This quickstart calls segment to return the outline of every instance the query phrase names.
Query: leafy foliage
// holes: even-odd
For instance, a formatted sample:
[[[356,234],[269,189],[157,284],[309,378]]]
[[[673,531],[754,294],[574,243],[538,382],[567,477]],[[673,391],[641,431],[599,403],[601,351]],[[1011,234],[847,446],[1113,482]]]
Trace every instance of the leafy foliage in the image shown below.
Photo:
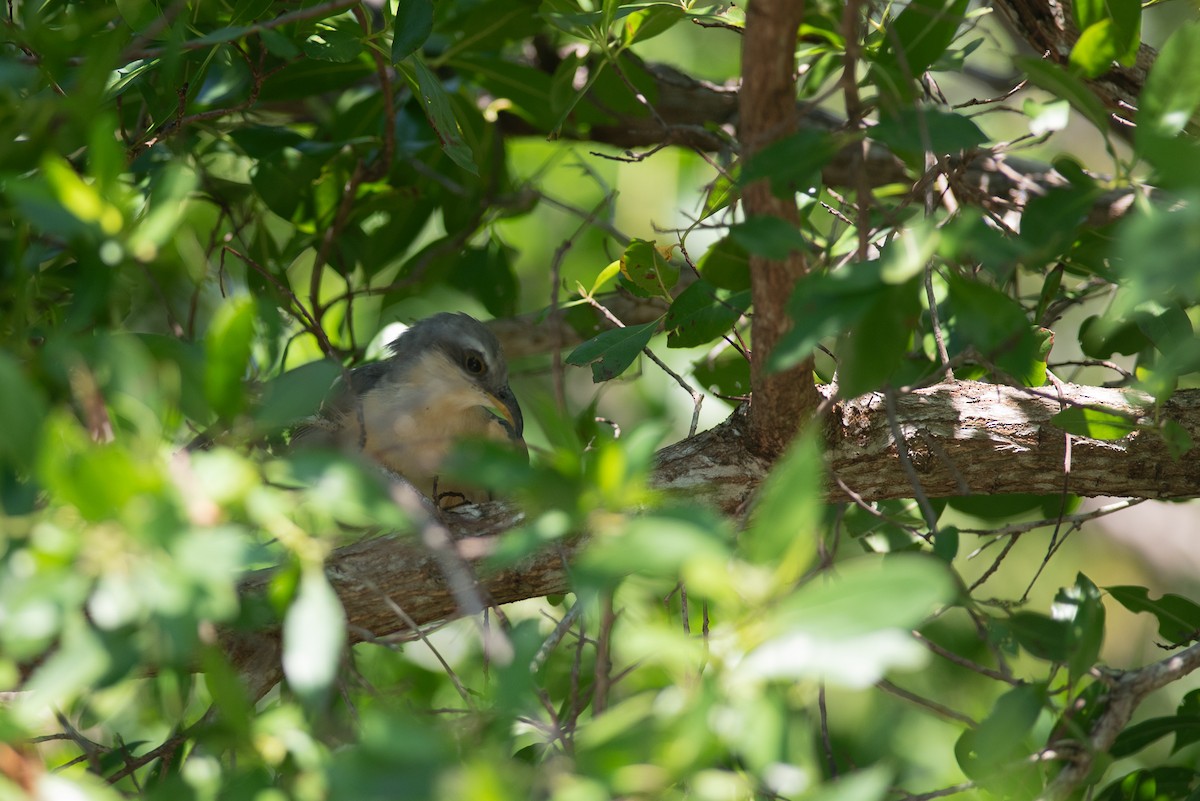
[[[1200,25],[1191,11],[1166,40],[1138,96],[1110,104],[1092,80],[1136,59],[1154,12],[1127,0],[1070,4],[1080,36],[1057,61],[1012,55],[1013,80],[1037,89],[1008,105],[959,80],[995,32],[987,4],[808,2],[798,41],[798,100],[843,99],[851,125],[810,123],[741,160],[730,95],[712,82],[734,79],[746,11],[738,3],[572,0],[9,2],[0,87],[0,691],[0,798],[391,799],[798,798],[879,801],[898,791],[1024,799],[1046,792],[1108,711],[1108,663],[1147,659],[1117,645],[1147,639],[1115,612],[1150,613],[1166,647],[1185,647],[1200,632],[1200,605],[1183,594],[1100,580],[1112,564],[1061,567],[1060,545],[1089,518],[1070,495],[887,500],[828,505],[818,436],[798,436],[755,498],[733,511],[651,486],[657,447],[687,429],[673,403],[712,391],[705,411],[749,394],[751,354],[776,372],[808,363],[844,397],[935,384],[948,372],[1049,395],[1059,379],[1119,383],[1146,393],[1145,418],[1094,407],[1067,407],[1052,419],[1061,436],[1116,442],[1153,435],[1178,458],[1194,459],[1192,435],[1159,412],[1198,379],[1200,152],[1193,119],[1200,104]],[[524,511],[479,569],[512,572],[547,550],[570,560],[571,591],[452,623],[419,620],[383,590],[324,567],[337,547],[367,548],[379,534],[428,548],[461,612],[472,611],[431,520],[353,454],[289,451],[287,430],[313,412],[347,368],[384,354],[386,326],[450,307],[497,319],[534,311],[537,347],[512,364],[534,459],[466,442],[453,467],[516,499]],[[1123,729],[1084,786],[1097,799],[1196,797],[1195,759],[1200,705],[1195,690]],[[751,301],[760,263],[797,254],[808,266],[785,303],[793,324],[770,353],[754,350]],[[745,214],[742,197],[760,180],[796,217]],[[386,611],[378,632],[346,617],[346,597],[370,593]],[[1010,184],[1027,143],[1055,168]],[[276,632],[280,650],[236,658],[238,643]],[[277,689],[254,683],[278,667],[285,680]],[[1136,106],[1135,129],[1110,124]]]

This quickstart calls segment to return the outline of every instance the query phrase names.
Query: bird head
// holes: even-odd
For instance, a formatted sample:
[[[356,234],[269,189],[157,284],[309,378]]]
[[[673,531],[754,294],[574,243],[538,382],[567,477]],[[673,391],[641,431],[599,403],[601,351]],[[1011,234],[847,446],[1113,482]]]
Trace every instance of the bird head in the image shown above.
[[[466,313],[439,313],[415,323],[389,345],[392,352],[389,373],[408,387],[424,387],[432,405],[440,406],[448,415],[474,407],[480,407],[493,412],[512,440],[521,440],[523,433],[523,416],[519,405],[509,385],[507,365],[498,340],[487,327]]]

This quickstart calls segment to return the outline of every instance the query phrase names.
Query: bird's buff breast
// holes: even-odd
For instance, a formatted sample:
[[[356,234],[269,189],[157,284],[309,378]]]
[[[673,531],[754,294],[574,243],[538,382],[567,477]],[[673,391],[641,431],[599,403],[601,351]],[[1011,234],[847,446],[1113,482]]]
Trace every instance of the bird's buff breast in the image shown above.
[[[456,443],[463,438],[501,438],[507,436],[498,421],[485,410],[490,402],[484,393],[465,380],[455,380],[456,370],[447,370],[448,365],[433,364],[414,375],[412,384],[376,388],[364,397],[362,410],[367,436],[362,444],[365,453],[391,470],[402,475],[426,493],[432,493],[434,480]],[[439,490],[446,490],[445,482],[439,482]]]

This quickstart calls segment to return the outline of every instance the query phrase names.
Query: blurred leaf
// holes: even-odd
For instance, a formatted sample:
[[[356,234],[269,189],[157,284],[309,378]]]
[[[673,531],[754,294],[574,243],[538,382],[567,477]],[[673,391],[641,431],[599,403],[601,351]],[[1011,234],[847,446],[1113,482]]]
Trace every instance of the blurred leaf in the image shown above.
[[[320,360],[286,372],[263,385],[261,399],[254,412],[256,427],[264,433],[274,432],[317,412],[323,399],[328,395],[333,384],[342,374],[341,367],[327,360]]]
[[[1131,66],[1136,58],[1141,36],[1141,0],[1082,0],[1071,5],[1081,34],[1070,52],[1069,61],[1072,67],[1091,79],[1108,71],[1114,61],[1118,61],[1127,66]]]
[[[739,182],[743,187],[758,180],[767,179],[770,183],[772,193],[779,197],[789,197],[798,192],[805,192],[820,184],[820,171],[839,151],[839,142],[829,133],[813,129],[805,129],[773,142],[752,155],[746,162],[739,177]]]
[[[1070,626],[1067,621],[1049,617],[1037,613],[1021,611],[1013,614],[1006,622],[1007,627],[1020,645],[1032,655],[1038,658],[1058,663],[1066,663],[1071,655]]]
[[[326,696],[336,677],[346,643],[346,627],[345,614],[340,601],[320,567],[314,566],[305,569],[301,576],[298,593],[289,607],[283,623],[283,641],[282,664],[289,687],[307,702],[316,702]]]
[[[225,300],[214,316],[205,339],[206,356],[205,367],[205,395],[210,405],[222,418],[231,419],[246,406],[246,394],[241,382],[246,378],[252,349],[255,320],[255,304],[251,297],[243,295]]]
[[[701,387],[727,396],[745,396],[750,390],[750,371],[749,362],[745,356],[733,349],[726,349],[714,359],[701,359],[693,365],[693,375]]]
[[[17,362],[6,353],[0,352],[0,387],[5,388],[0,394],[0,420],[6,421],[0,428],[0,465],[6,464],[25,469],[31,466],[38,449],[45,401],[26,377]]]
[[[769,216],[750,217],[741,223],[730,226],[729,234],[735,242],[751,254],[763,256],[770,259],[782,260],[788,257],[794,252],[802,252],[808,249],[809,245],[803,234],[793,225],[784,220]]]
[[[626,17],[622,31],[622,45],[627,46],[650,39],[667,31],[684,18],[684,11],[680,6],[673,3],[664,2],[654,4],[634,11]]]
[[[587,573],[619,579],[631,574],[667,578],[673,582],[682,578],[688,566],[699,561],[711,561],[721,564],[727,563],[731,534],[726,521],[702,506],[697,505],[686,507],[667,507],[651,514],[635,516],[616,534],[593,538],[578,568]]]
[[[916,97],[914,83],[949,47],[963,21],[968,0],[914,0],[904,7],[885,29],[881,49],[876,58],[872,74],[880,89],[891,105],[897,107]]]
[[[1108,114],[1103,105],[1078,77],[1074,76],[1049,61],[1028,57],[1017,57],[1013,61],[1019,69],[1025,72],[1030,82],[1057,97],[1066,100],[1098,129],[1102,134],[1107,132]]]
[[[987,142],[988,138],[972,120],[959,114],[935,109],[906,107],[884,117],[871,131],[871,137],[884,143],[896,153],[906,158],[914,158],[923,153],[950,154],[979,147]]]
[[[609,330],[604,332],[574,349],[566,358],[566,363],[577,366],[591,365],[594,383],[598,383],[615,378],[625,371],[642,352],[656,332],[661,320],[656,320],[646,324]]]
[[[431,35],[433,24],[433,0],[398,0],[394,21],[391,57],[393,65],[400,66],[400,62],[419,49]]]
[[[919,316],[918,279],[914,278],[903,284],[883,286],[839,346],[839,392],[851,397],[879,389],[889,382],[901,365],[904,356],[910,348],[911,338]]]
[[[782,458],[776,462],[759,492],[753,512],[753,523],[740,540],[748,558],[757,563],[775,566],[778,586],[786,586],[799,579],[817,557],[822,506],[824,500],[823,479],[824,469],[817,438],[810,430],[796,438]]]
[[[750,289],[749,256],[744,248],[730,236],[726,236],[714,243],[699,261],[697,267],[702,278],[713,286],[734,291]]]
[[[1173,420],[1163,420],[1158,430],[1168,448],[1173,459],[1180,459],[1195,447],[1195,442],[1190,433],[1180,424]]]
[[[1176,801],[1180,799],[1195,801],[1195,793],[1193,788],[1200,773],[1190,768],[1167,766],[1153,769],[1140,769],[1127,774],[1113,782],[1096,796],[1096,801]]]
[[[1169,644],[1173,646],[1184,644],[1195,639],[1200,631],[1200,605],[1184,597],[1173,594],[1164,594],[1158,599],[1150,599],[1147,588],[1135,586],[1112,586],[1104,588],[1115,600],[1131,612],[1147,612],[1155,616],[1158,622],[1158,634]]]
[[[993,773],[1028,756],[1034,750],[1028,740],[1046,702],[1046,687],[1041,684],[1025,684],[1008,691],[997,700],[991,711],[977,729],[970,729],[961,735],[955,747],[955,751],[960,766],[968,777],[977,780],[989,778]]]
[[[1193,20],[1180,25],[1162,46],[1150,70],[1140,97],[1135,134],[1135,150],[1144,157],[1159,140],[1172,138],[1187,128],[1200,103],[1200,24]],[[1160,169],[1167,165],[1159,164]]]
[[[948,301],[954,318],[950,324],[952,356],[969,346],[1011,375],[1029,385],[1034,385],[1034,377],[1040,373],[1044,378],[1044,359],[1040,357],[1040,346],[1025,311],[1008,296],[977,281],[951,274],[947,278],[949,292]]]
[[[690,285],[674,299],[663,321],[663,326],[669,333],[667,342],[669,347],[693,347],[708,343],[729,331],[750,305],[750,293],[748,289],[735,293],[718,289],[702,279]]]
[[[816,576],[784,600],[776,612],[766,620],[768,639],[747,654],[737,670],[740,674],[753,679],[820,679],[846,687],[866,687],[879,680],[888,669],[899,668],[913,669],[923,664],[927,655],[911,637],[910,630],[955,594],[953,582],[942,561],[922,556],[894,556],[883,560],[867,557],[843,563],[840,572],[827,580]]]
[[[1116,758],[1122,758],[1137,752],[1166,736],[1174,734],[1177,738],[1192,742],[1200,739],[1200,716],[1175,716],[1151,718],[1132,725],[1122,731],[1109,749],[1109,753]]]
[[[1139,429],[1137,422],[1125,415],[1100,409],[1079,407],[1070,407],[1054,415],[1050,420],[1057,427],[1075,435],[1098,440],[1117,440],[1122,439]]]
[[[1000,520],[1017,516],[1040,508],[1047,499],[1058,500],[1060,495],[1051,496],[1019,493],[1006,494],[959,496],[950,498],[948,504],[952,508],[986,520]]]
[[[1099,590],[1084,574],[1079,573],[1073,586],[1060,589],[1056,595],[1052,610],[1053,618],[1067,622],[1070,628],[1068,637],[1069,653],[1067,661],[1070,682],[1078,682],[1097,663],[1104,636],[1105,612]]]
[[[856,325],[873,310],[886,309],[897,300],[901,301],[901,313],[908,304],[905,299],[916,299],[915,284],[895,286],[887,283],[880,260],[848,265],[831,273],[813,272],[799,280],[788,305],[794,327],[782,337],[768,359],[770,370],[783,370],[794,366],[807,357],[821,339],[844,332]],[[895,314],[888,314],[884,325],[894,324],[898,318]],[[861,343],[865,349],[868,343],[862,338]]]

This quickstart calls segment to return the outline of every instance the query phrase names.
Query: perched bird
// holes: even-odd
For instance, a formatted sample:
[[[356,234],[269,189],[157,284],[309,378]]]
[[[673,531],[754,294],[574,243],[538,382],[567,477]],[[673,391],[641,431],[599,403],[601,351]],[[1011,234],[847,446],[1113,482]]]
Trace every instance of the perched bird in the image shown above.
[[[507,441],[524,450],[522,411],[508,383],[508,369],[498,340],[483,324],[465,313],[440,313],[415,323],[390,344],[391,357],[350,370],[349,389],[342,385],[323,406],[319,414],[294,433],[293,444],[334,446],[350,451],[360,451],[389,470],[400,475],[442,506],[487,497],[476,487],[451,486],[440,476],[444,462],[459,439],[475,437]]]

